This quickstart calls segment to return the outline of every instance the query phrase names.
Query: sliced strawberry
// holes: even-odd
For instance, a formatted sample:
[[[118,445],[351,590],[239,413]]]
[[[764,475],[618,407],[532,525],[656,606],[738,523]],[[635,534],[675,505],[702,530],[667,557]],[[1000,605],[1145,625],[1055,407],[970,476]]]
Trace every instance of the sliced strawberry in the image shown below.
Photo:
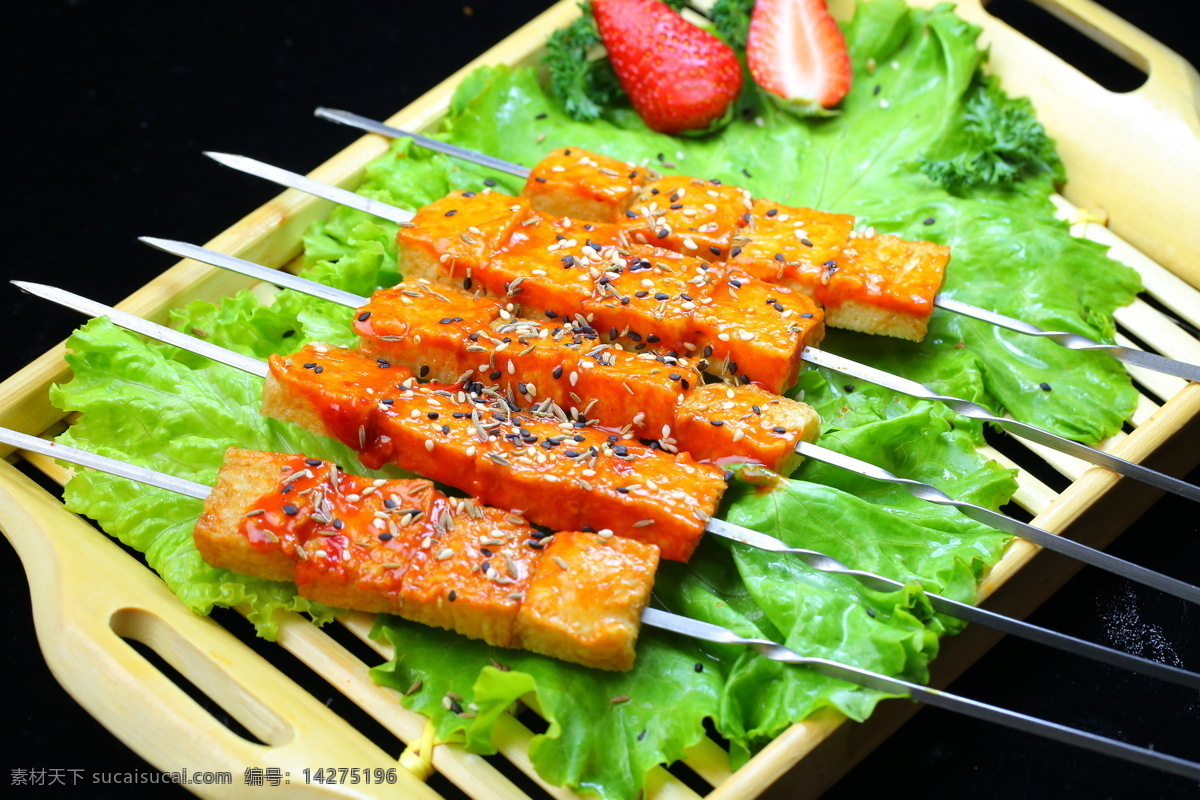
[[[843,35],[828,11],[825,0],[757,0],[752,13],[747,42],[747,62],[754,79],[762,88],[788,100],[811,103],[829,109],[838,103],[850,89],[851,67]]]
[[[656,0],[594,0],[592,8],[598,28],[617,76],[636,110],[650,128],[665,133],[674,133],[706,127],[720,118],[740,92],[742,81],[741,69],[735,53],[717,38],[689,23],[663,3]]]

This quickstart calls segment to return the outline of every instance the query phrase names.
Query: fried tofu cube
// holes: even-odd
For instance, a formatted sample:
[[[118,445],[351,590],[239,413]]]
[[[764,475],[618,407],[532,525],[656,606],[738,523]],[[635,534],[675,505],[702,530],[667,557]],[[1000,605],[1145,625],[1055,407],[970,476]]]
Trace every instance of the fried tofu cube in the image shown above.
[[[830,326],[917,341],[923,341],[933,310],[934,299],[942,284],[950,255],[949,247],[925,241],[907,241],[891,235],[869,234],[851,238],[817,298],[825,305],[827,322]]]
[[[399,532],[394,523],[373,525],[375,513],[382,513],[389,502],[406,513],[427,511],[434,491],[429,480],[376,481],[343,473],[329,463],[299,456],[229,449],[215,488],[193,533],[198,550],[210,565],[269,580],[295,580],[300,596],[338,607],[379,612],[397,611],[400,578],[408,566],[411,545],[388,531]]]
[[[653,439],[664,426],[674,425],[677,408],[691,388],[703,382],[699,372],[692,367],[652,354],[636,354],[616,348],[596,348],[583,356],[574,393],[583,401],[578,405],[589,419],[599,420],[600,424],[618,429],[628,429],[629,436],[642,436],[646,432],[653,432]]]
[[[444,285],[432,285],[421,279],[404,282],[394,287],[377,291],[368,303],[356,312],[354,326],[361,339],[363,351],[410,369],[421,378],[447,383],[455,383],[479,361],[463,349],[471,344],[470,337],[490,328],[490,323],[499,318],[500,306],[494,299],[481,297]]]
[[[686,562],[695,550],[710,518],[715,514],[725,487],[722,470],[707,464],[698,464],[685,452],[667,458],[661,453],[630,443],[620,445],[627,457],[598,460],[586,478],[589,489],[579,497],[583,510],[581,517],[589,527],[613,530],[617,535],[657,546],[663,559]],[[675,443],[673,427],[656,432],[665,446],[673,447]]]
[[[822,309],[810,298],[781,286],[769,284],[731,269],[724,280],[714,285],[708,297],[712,300],[696,309],[696,327],[702,347],[701,355],[707,362],[706,371],[746,383],[755,381],[773,393],[781,393],[796,383],[802,363],[803,347],[820,343],[824,333]]]
[[[563,148],[552,152],[534,166],[522,192],[535,209],[552,215],[612,223],[621,220],[645,182],[658,176],[653,171],[578,148]]]
[[[692,391],[680,407],[676,425],[680,447],[697,460],[719,464],[749,462],[761,464],[783,475],[788,475],[798,467],[803,458],[794,451],[798,442],[814,442],[820,434],[821,419],[813,408],[804,403],[769,392],[753,384],[734,387],[718,384],[707,384]]]
[[[828,213],[804,207],[790,207],[760,199],[754,202],[746,228],[735,238],[729,261],[731,265],[741,268],[754,277],[813,295],[822,284],[826,263],[839,257],[853,229],[855,218],[849,215]]]
[[[458,632],[504,648],[519,646],[514,630],[519,609],[542,554],[541,550],[530,546],[530,528],[520,517],[469,501],[441,498],[433,506],[426,538],[413,554],[402,584],[400,615],[409,620]]]
[[[491,256],[533,212],[527,200],[489,191],[479,192],[456,191],[418,210],[409,226],[402,226],[397,235],[399,262],[406,278],[423,278],[436,282],[446,282],[469,288],[473,275],[483,267]]]
[[[716,269],[702,260],[655,248],[632,247],[625,254],[619,271],[610,271],[601,276],[594,296],[584,303],[584,310],[596,330],[610,339],[630,342],[635,352],[648,346],[686,356],[690,351],[686,346],[693,338],[693,313],[699,296],[711,270]]]
[[[259,530],[241,531],[246,514],[254,510],[261,496],[280,488],[281,471],[295,457],[284,454],[264,453],[229,447],[212,492],[205,501],[204,509],[194,529],[194,541],[201,556],[210,565],[242,574],[278,581],[294,580],[295,568],[292,556],[278,539]]]
[[[710,261],[723,261],[728,257],[733,239],[746,223],[745,215],[753,208],[748,190],[711,181],[684,176],[666,176],[643,186],[622,224],[634,242],[661,247]]]
[[[623,242],[621,231],[614,226],[601,223],[588,223],[539,213],[529,219],[509,236],[481,274],[488,291],[536,311],[551,310],[563,315],[573,315],[580,312],[583,302],[592,295],[598,273],[608,262],[600,251]]]
[[[517,618],[516,632],[521,648],[607,670],[627,670],[633,667],[641,614],[649,599],[657,566],[657,553],[655,547],[631,540],[580,532],[556,533],[538,565]]]

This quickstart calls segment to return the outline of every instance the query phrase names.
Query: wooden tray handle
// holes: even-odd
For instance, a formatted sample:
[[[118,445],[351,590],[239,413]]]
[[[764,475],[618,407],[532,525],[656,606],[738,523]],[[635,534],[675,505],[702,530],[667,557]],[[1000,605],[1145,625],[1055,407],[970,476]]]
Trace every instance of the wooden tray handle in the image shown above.
[[[17,550],[29,578],[36,629],[43,653],[55,677],[82,706],[130,747],[163,772],[230,772],[233,781],[226,785],[188,785],[189,790],[205,796],[260,798],[269,788],[245,783],[246,768],[280,768],[290,796],[356,798],[383,797],[434,798],[438,795],[352,727],[215,622],[188,612],[153,573],[143,568],[113,542],[71,512],[7,462],[0,462],[0,526]],[[245,739],[224,726],[125,640],[141,640],[261,741]],[[302,770],[326,767],[390,770],[395,776],[393,784],[326,785],[306,782]]]
[[[1188,61],[1132,24],[1091,0],[1030,0],[1148,75],[1147,83],[1132,92],[1147,98],[1185,122],[1200,136],[1200,76]]]

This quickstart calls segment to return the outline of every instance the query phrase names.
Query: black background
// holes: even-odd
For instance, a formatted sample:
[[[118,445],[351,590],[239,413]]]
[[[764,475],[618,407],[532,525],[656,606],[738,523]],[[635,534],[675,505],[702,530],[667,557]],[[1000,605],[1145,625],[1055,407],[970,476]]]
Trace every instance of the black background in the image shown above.
[[[199,155],[202,148],[242,153],[305,172],[355,139],[354,132],[311,118],[319,103],[385,118],[535,15],[547,2],[290,2],[228,3],[37,0],[6,13],[4,59],[5,276],[58,284],[107,303],[116,302],[170,265],[173,260],[134,241],[141,234],[204,242],[276,193],[267,185],[225,170]],[[829,797],[895,796],[1056,797],[1182,797],[1200,794],[1193,783],[927,708],[830,791]],[[1200,759],[1200,699],[1193,693],[1006,639],[950,688],[956,692],[1184,756]],[[36,646],[24,573],[7,542],[2,553],[6,748],[0,785],[7,785],[12,768],[63,768],[116,771],[149,768],[78,707],[53,679]],[[1037,623],[1197,670],[1200,664],[1197,609],[1087,568],[1032,616]],[[1111,553],[1200,583],[1200,529],[1195,504],[1166,498],[1114,544]],[[81,321],[79,317],[0,286],[5,376],[58,342]],[[1200,49],[1174,10],[1182,4],[1105,0],[1104,4],[1197,63]],[[992,8],[1082,59],[1071,37],[1017,0],[1005,0]],[[1087,61],[1090,72],[1122,90],[1138,85],[1138,73],[1109,59]],[[322,683],[313,687],[319,698],[347,705]],[[119,796],[80,786],[63,796]],[[9,796],[48,795],[48,790],[13,788]]]

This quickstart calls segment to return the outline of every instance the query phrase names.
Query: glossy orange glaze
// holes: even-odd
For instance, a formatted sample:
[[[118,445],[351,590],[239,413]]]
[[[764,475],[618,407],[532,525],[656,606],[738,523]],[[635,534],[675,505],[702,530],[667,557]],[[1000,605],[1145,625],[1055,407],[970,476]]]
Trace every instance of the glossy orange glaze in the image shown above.
[[[750,194],[742,188],[685,176],[665,176],[646,185],[639,193],[622,224],[635,242],[654,245],[710,261],[723,261],[728,257],[732,240],[746,224],[745,214],[751,210]]]
[[[524,307],[539,311],[552,310],[564,315],[579,313],[582,303],[592,295],[598,272],[608,262],[598,254],[602,248],[625,244],[621,233],[615,226],[538,213],[530,218],[510,235],[494,254],[486,272],[482,274],[488,291],[500,297],[510,297]]]
[[[602,275],[592,296],[583,304],[583,312],[596,330],[605,333],[635,349],[641,344],[687,357],[695,349],[693,316],[699,299],[705,296],[708,286],[717,276],[709,274],[713,268],[703,260],[647,246],[633,246],[616,256],[615,269]]]
[[[408,226],[402,226],[396,234],[404,265],[418,270],[418,274],[435,273],[440,268],[457,285],[467,284],[468,290],[474,274],[487,266],[492,253],[533,213],[527,200],[489,191],[477,192],[456,191],[418,210]]]
[[[621,219],[648,178],[656,177],[652,171],[578,148],[564,148],[551,152],[532,169],[522,193],[536,209],[554,215],[613,223]]]
[[[904,240],[894,236],[877,234],[870,236],[858,236],[849,240],[838,262],[838,267],[819,297],[829,307],[852,301],[927,319],[933,310],[933,300],[942,285],[945,269],[950,257],[950,248],[929,242]]]
[[[757,383],[776,393],[781,393],[796,382],[802,363],[802,351],[805,346],[818,344],[824,336],[824,315],[820,307],[806,295],[756,279],[731,267],[726,272],[723,280],[712,287],[712,302],[696,312],[696,325],[703,355],[714,363],[722,365],[722,371],[740,381]]]
[[[854,216],[828,213],[802,207],[790,207],[757,198],[750,213],[748,226],[735,240],[730,262],[758,278],[788,286],[812,294],[821,286],[826,262],[839,258],[854,226]]]
[[[753,385],[734,387],[708,383],[691,394],[681,408],[677,423],[679,439],[695,458],[717,464],[751,461],[786,475],[799,465],[800,459],[794,452],[799,441],[814,442],[820,434],[820,418],[811,407]]]
[[[612,670],[625,670],[634,666],[634,650],[641,614],[653,585],[658,556],[653,547],[631,540],[580,533],[553,537],[528,589],[517,625],[519,639],[557,653],[572,653]]]
[[[467,491],[482,502],[502,508],[524,510],[533,522],[564,531],[604,526],[621,535],[657,544],[667,559],[687,560],[725,488],[721,469],[695,463],[687,455],[672,456],[596,428],[511,411],[498,400],[475,399],[451,387],[395,380],[395,374],[360,352],[310,346],[289,357],[271,357],[271,380],[278,390],[318,416],[325,432],[357,450],[363,463],[373,468],[388,462]]]
[[[260,553],[278,549],[294,561],[296,582],[303,597],[337,604],[340,598],[352,596],[360,601],[364,597],[378,600],[378,604],[364,610],[397,612],[402,578],[417,540],[401,533],[415,517],[420,521],[429,511],[435,491],[427,480],[399,480],[379,481],[342,472],[327,462],[298,456],[279,456],[278,482],[255,501],[242,517],[239,532]],[[421,531],[424,520],[411,531]]]

